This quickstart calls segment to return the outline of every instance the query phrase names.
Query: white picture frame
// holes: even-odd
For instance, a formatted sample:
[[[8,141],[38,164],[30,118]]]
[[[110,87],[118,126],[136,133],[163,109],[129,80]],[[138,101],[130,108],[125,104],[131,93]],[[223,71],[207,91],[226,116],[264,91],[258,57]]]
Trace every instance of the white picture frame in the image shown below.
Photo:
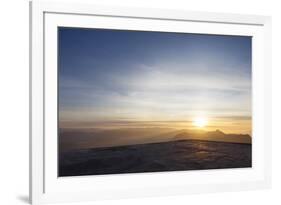
[[[30,3],[30,108],[31,112],[30,117],[30,203],[35,204],[40,204],[52,202],[69,202],[90,200],[169,195],[226,191],[234,191],[267,188],[271,187],[271,41],[271,18],[264,16],[195,12],[180,10],[171,10],[140,8],[107,7],[88,4],[60,3],[38,1]],[[248,169],[232,169],[171,172],[77,177],[67,177],[62,179],[57,176],[57,120],[57,86],[56,82],[57,76],[57,26],[142,30],[161,31],[233,35],[244,35],[253,36],[254,41],[252,49],[253,55],[253,77],[252,81],[253,91],[253,167]]]

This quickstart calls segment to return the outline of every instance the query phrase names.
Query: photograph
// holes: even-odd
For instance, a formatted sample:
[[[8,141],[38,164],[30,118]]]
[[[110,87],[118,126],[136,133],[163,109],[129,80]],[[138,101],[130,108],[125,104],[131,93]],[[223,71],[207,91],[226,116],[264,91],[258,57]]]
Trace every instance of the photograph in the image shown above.
[[[58,27],[57,32],[58,46],[57,69],[58,141],[58,177],[117,174],[142,173],[200,170],[246,168],[252,168],[252,36],[203,34],[199,33],[184,33],[174,32],[68,27]]]

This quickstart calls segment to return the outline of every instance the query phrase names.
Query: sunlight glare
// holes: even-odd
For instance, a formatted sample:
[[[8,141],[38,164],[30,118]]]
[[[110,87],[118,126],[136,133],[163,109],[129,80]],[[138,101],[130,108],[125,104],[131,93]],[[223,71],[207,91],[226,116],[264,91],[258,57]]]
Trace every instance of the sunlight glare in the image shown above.
[[[193,120],[193,125],[197,127],[202,128],[206,126],[208,124],[208,120],[204,117],[198,117]]]

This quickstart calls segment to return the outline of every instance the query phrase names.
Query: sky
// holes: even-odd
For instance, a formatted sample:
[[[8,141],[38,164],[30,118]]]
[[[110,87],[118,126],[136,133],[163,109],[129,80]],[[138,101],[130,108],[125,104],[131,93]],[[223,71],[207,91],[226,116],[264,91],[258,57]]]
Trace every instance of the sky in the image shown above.
[[[212,130],[219,129],[229,133],[251,133],[251,37],[241,36],[230,36],[198,34],[115,30],[71,28],[64,28],[60,27],[58,31],[58,45],[59,53],[58,57],[59,103],[59,127],[95,128],[108,129],[138,127],[169,127],[181,129],[192,129],[194,119],[200,117],[208,120],[208,124],[205,129]]]

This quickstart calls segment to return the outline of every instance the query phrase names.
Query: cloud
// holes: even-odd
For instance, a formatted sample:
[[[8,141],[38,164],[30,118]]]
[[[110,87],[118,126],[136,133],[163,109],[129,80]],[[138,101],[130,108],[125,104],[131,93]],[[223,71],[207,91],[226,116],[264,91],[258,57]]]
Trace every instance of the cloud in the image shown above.
[[[202,113],[210,117],[223,116],[238,116],[235,120],[239,120],[239,116],[250,116],[251,112],[251,42],[249,37],[241,37],[205,35],[182,35],[153,33],[123,32],[112,33],[93,31],[73,32],[68,30],[67,40],[63,41],[60,50],[61,54],[59,76],[59,99],[60,119],[74,121],[109,121],[123,119],[128,119],[133,121],[144,120],[158,121],[163,120],[186,120],[195,115]],[[83,43],[79,44],[71,38],[77,39]],[[111,38],[114,33],[115,38]]]

